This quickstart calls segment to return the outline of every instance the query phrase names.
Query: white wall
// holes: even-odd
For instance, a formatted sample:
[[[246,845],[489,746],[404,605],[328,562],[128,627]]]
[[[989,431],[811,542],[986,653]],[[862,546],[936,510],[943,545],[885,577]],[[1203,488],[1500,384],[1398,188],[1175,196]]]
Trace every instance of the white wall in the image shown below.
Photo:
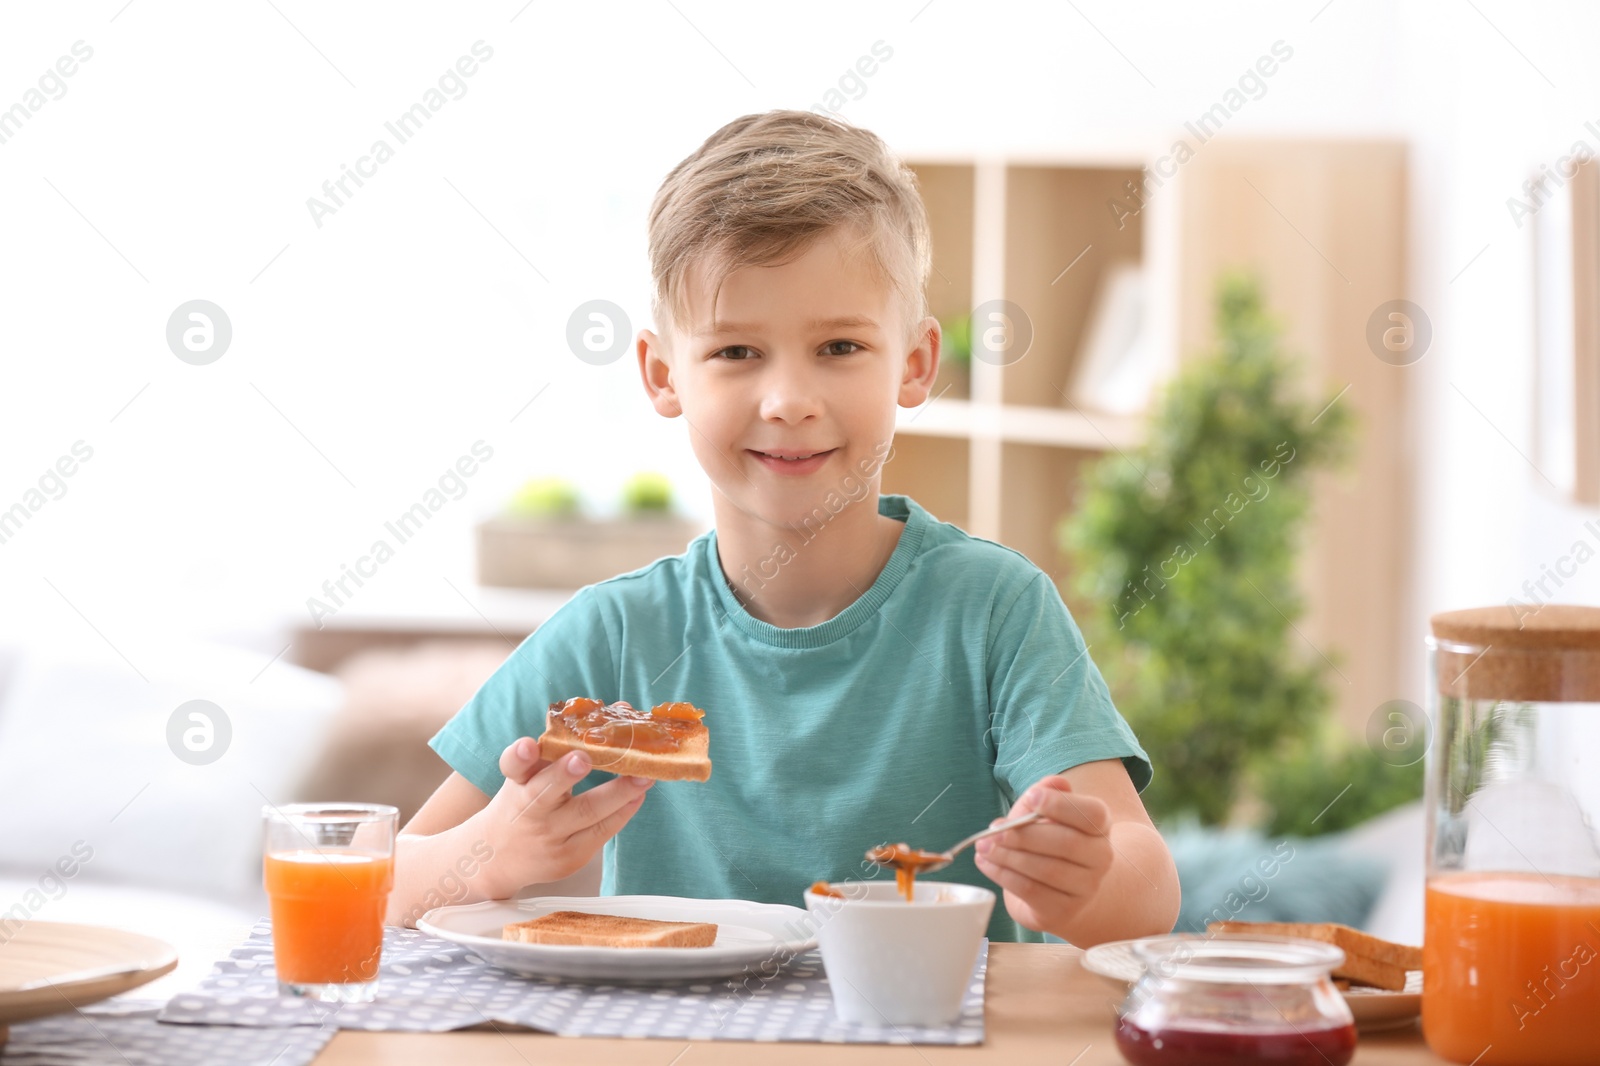
[[[566,349],[566,317],[586,299],[612,299],[642,326],[648,310],[643,218],[659,178],[722,122],[750,110],[815,104],[880,39],[894,51],[842,111],[908,154],[1057,153],[1162,141],[1166,131],[1207,109],[1277,39],[1296,54],[1229,126],[1230,135],[1392,135],[1413,141],[1413,297],[1434,319],[1435,348],[1416,366],[1420,527],[1415,588],[1403,589],[1419,638],[1431,609],[1503,600],[1570,544],[1587,513],[1548,499],[1513,446],[1529,451],[1531,391],[1528,249],[1503,206],[1533,163],[1554,160],[1600,109],[1589,45],[1598,15],[1577,5],[1346,0],[1222,5],[923,1],[774,7],[693,0],[607,5],[266,5],[104,1],[93,5],[8,4],[0,12],[0,107],[10,106],[79,39],[95,53],[0,151],[0,361],[0,510],[81,438],[95,454],[0,552],[0,630],[28,635],[51,630],[98,645],[89,623],[129,658],[162,628],[255,630],[302,607],[480,438],[495,457],[371,582],[387,598],[467,577],[470,525],[533,473],[571,475],[604,507],[631,470],[658,467],[677,479],[690,510],[708,517],[706,490],[678,423],[659,420],[644,401],[629,360],[593,368]],[[319,230],[305,205],[480,38],[494,57]],[[184,365],[165,347],[164,324],[176,305],[199,296],[221,304],[235,327],[231,350],[209,367]],[[1600,598],[1600,564],[1561,590],[1575,600]]]
[[[1418,456],[1421,472],[1414,629],[1422,634],[1431,611],[1527,599],[1524,582],[1537,581],[1582,539],[1600,548],[1600,535],[1584,529],[1600,512],[1563,499],[1534,464],[1533,257],[1531,220],[1518,227],[1506,205],[1509,198],[1525,199],[1521,184],[1542,164],[1554,165],[1580,138],[1600,154],[1600,135],[1583,128],[1592,119],[1600,127],[1600,82],[1588,48],[1600,30],[1600,12],[1591,5],[1479,5],[1480,12],[1441,5],[1404,6],[1403,34],[1418,45],[1407,88],[1417,108],[1410,127],[1417,164],[1412,180],[1414,298],[1433,316],[1437,349],[1417,365]],[[1559,586],[1547,582],[1541,601],[1600,603],[1600,565],[1591,563]]]

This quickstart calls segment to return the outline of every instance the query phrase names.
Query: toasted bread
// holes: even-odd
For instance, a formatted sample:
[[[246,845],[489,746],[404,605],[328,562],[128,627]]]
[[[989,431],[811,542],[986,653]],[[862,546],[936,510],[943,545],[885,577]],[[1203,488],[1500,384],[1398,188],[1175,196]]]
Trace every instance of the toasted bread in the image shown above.
[[[593,768],[619,775],[628,775],[664,780],[708,780],[712,769],[709,753],[709,733],[699,718],[673,717],[662,728],[669,730],[676,750],[648,751],[633,743],[633,727],[629,727],[629,714],[652,730],[660,725],[651,719],[656,712],[639,712],[624,702],[605,706],[598,701],[579,698],[549,705],[545,732],[538,738],[541,757],[552,761],[572,751],[583,751],[590,759]],[[598,706],[618,717],[623,725],[609,729],[616,739],[599,742],[575,731],[562,714],[579,702]],[[690,705],[667,704],[663,707],[686,707]]]
[[[503,939],[527,943],[635,948],[643,947],[692,948],[711,947],[716,939],[718,927],[712,923],[675,922],[573,911],[557,911],[523,922],[508,924],[503,929]]]
[[[1314,940],[1338,946],[1345,952],[1346,962],[1333,970],[1333,976],[1347,978],[1354,983],[1396,991],[1405,989],[1407,971],[1422,968],[1421,948],[1389,942],[1336,923],[1302,923],[1222,921],[1208,923],[1208,932],[1283,936]]]
[[[538,739],[541,757],[552,761],[571,751],[584,751],[589,757],[594,769],[624,776],[634,776],[663,780],[708,781],[711,771],[711,764],[707,751],[707,738],[703,736],[696,742],[692,740],[676,753],[650,753],[588,743],[573,737],[553,737],[547,732]]]
[[[1348,979],[1352,985],[1365,986],[1396,992],[1405,990],[1407,971],[1400,967],[1380,962],[1364,956],[1347,953],[1345,962],[1332,972],[1336,975]]]

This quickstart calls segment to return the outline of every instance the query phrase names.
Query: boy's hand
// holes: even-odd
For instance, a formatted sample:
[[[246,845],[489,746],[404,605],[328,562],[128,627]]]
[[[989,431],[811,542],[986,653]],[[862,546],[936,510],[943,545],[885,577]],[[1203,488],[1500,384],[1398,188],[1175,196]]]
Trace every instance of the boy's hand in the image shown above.
[[[498,765],[506,781],[479,815],[496,858],[484,868],[491,873],[495,897],[506,898],[524,886],[557,880],[578,871],[637,812],[654,780],[621,776],[574,796],[571,789],[592,769],[589,758],[581,752],[570,753],[553,762],[542,759],[536,740],[524,736],[506,747]]]
[[[1010,817],[1036,808],[1044,814],[1038,821],[980,841],[975,845],[977,868],[1003,889],[1006,908],[1017,921],[1033,930],[1059,932],[1091,901],[1110,870],[1114,856],[1110,839],[1112,816],[1108,804],[1092,796],[1073,793],[1067,781],[1059,775],[1044,778],[1024,792],[1010,813]]]

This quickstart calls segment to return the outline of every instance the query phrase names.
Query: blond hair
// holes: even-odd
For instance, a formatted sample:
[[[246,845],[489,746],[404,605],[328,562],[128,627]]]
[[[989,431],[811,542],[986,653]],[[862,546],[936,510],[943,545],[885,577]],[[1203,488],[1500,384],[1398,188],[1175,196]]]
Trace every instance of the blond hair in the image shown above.
[[[854,234],[878,276],[903,301],[912,330],[926,314],[925,288],[932,262],[927,216],[914,175],[875,134],[832,117],[806,111],[776,110],[737,118],[717,131],[669,173],[655,196],[649,216],[649,249],[653,281],[652,310],[659,325],[688,323],[686,281],[692,269],[703,265],[713,298],[728,275],[743,267],[781,264],[801,254],[824,233],[838,228]]]

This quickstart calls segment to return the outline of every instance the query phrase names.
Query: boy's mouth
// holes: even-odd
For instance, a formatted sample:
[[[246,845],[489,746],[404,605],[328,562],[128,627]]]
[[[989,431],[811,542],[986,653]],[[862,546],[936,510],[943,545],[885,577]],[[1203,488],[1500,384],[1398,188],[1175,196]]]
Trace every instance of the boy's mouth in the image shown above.
[[[821,451],[776,450],[766,452],[750,449],[750,453],[769,469],[786,474],[802,474],[809,473],[820,467],[836,449]]]

